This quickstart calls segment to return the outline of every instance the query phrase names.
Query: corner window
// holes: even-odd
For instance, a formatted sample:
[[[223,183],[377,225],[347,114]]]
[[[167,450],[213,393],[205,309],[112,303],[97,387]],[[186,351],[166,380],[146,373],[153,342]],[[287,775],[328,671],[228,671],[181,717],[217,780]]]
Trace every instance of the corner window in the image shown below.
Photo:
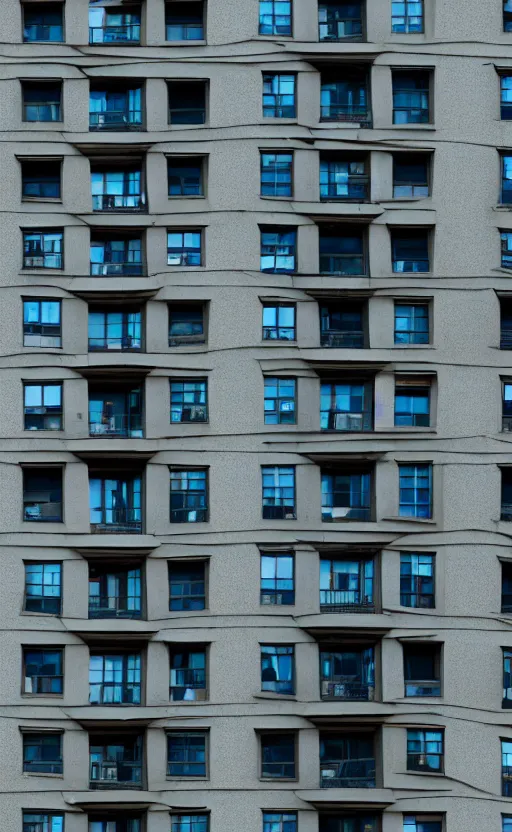
[[[170,496],[171,505],[170,512],[170,523],[187,523],[208,522],[208,482],[206,469],[184,469],[170,468],[170,485],[171,489]]]
[[[263,340],[296,340],[296,304],[263,304],[263,330],[262,334]]]
[[[52,468],[24,467],[23,472],[23,520],[33,522],[63,522],[62,490],[63,476],[63,469],[59,467]]]
[[[399,515],[402,517],[431,518],[433,498],[432,491],[432,463],[425,464],[399,464]]]
[[[444,735],[442,730],[407,729],[407,771],[426,772],[442,773],[444,769]]]
[[[277,152],[260,152],[261,172],[261,196],[284,197],[292,197],[292,171],[293,153]]]
[[[405,697],[432,697],[441,695],[441,644],[432,643],[432,644],[403,644]]]
[[[435,608],[435,555],[424,553],[400,553],[400,602],[401,606],[412,608],[431,609]]]
[[[295,747],[296,745],[296,734],[261,733],[260,737],[261,747],[261,777],[275,779],[296,779]]]
[[[168,193],[169,197],[181,197],[204,196],[204,179],[205,157],[195,156],[188,157],[169,157],[167,162],[168,176]],[[186,2],[182,5],[191,5],[191,2]]]
[[[261,553],[261,579],[260,604],[265,605],[293,605],[295,601],[294,576],[294,558],[293,553],[274,554],[268,553]]]
[[[411,70],[393,70],[392,75],[393,101],[393,124],[421,124],[430,122],[430,75],[429,71]]]
[[[259,35],[267,35],[292,36],[292,0],[259,0]]]
[[[23,114],[23,122],[62,122],[62,83],[32,82],[22,82]]]
[[[392,258],[392,269],[394,273],[404,273],[409,272],[413,273],[430,271],[429,239],[429,229],[417,229],[397,228],[391,230]]]
[[[39,430],[62,430],[62,383],[48,383],[42,384],[24,383],[24,429],[32,431]]]
[[[170,731],[167,735],[167,775],[171,777],[202,778],[207,777],[207,747],[208,733],[203,731],[185,732]]]
[[[183,380],[175,381],[171,380],[170,384],[171,410],[171,423],[196,422],[208,422],[207,394],[207,380]]]
[[[166,3],[165,10],[166,40],[179,42],[196,41],[205,39],[204,24],[204,9],[205,3],[200,0],[185,0],[185,3],[178,0],[171,0]]]
[[[23,268],[52,269],[63,269],[63,231],[44,230],[26,231],[23,232]]]
[[[295,466],[262,466],[263,506],[263,519],[287,520],[296,519],[295,488]]]
[[[401,380],[397,378],[395,384],[395,415],[394,422],[395,426],[404,427],[430,427],[430,385],[418,383],[413,385],[411,382]]]
[[[261,691],[269,691],[280,694],[288,694],[293,695],[295,692],[294,668],[295,662],[294,651],[294,647],[281,645],[277,646],[269,645],[261,645]]]
[[[57,615],[61,613],[62,587],[62,563],[43,563],[25,562],[25,596],[24,607],[25,611]]]
[[[22,195],[23,199],[60,199],[61,195],[61,161],[48,159],[42,157],[38,160],[21,160],[22,186]]]
[[[33,774],[63,774],[62,742],[62,734],[38,733],[23,733],[22,737],[23,741],[23,772]]]
[[[296,379],[264,377],[264,422],[271,425],[282,424],[296,424]]]
[[[392,33],[422,33],[424,30],[424,15],[423,0],[392,0]]]
[[[190,229],[182,230],[175,229],[168,232],[167,237],[168,265],[186,267],[202,265],[202,232],[200,229],[194,230]]]
[[[27,694],[52,695],[63,695],[63,650],[58,648],[23,648],[24,679],[23,686],[23,693]]]
[[[428,304],[410,304],[397,302],[395,305],[395,323],[394,340],[395,344],[401,344],[405,345],[416,344],[429,344],[429,308]]]
[[[261,245],[260,268],[262,272],[275,273],[292,273],[296,271],[297,267],[296,249],[297,245],[297,228],[288,226],[261,226],[260,230],[261,236]]]
[[[263,73],[263,116],[266,118],[296,118],[296,76],[291,74],[277,74]]]

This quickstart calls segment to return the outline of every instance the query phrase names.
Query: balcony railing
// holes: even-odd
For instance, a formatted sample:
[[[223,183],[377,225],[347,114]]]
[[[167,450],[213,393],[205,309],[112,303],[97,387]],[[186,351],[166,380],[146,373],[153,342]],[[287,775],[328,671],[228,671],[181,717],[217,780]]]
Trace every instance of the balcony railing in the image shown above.
[[[89,416],[89,430],[90,436],[105,436],[129,438],[143,438],[142,414],[122,414],[116,413],[106,417],[103,410],[97,411],[90,411]]]
[[[104,26],[102,27],[89,27],[89,44],[114,43],[140,43],[140,23],[132,23],[132,24]]]
[[[105,789],[112,788],[129,789],[142,785],[142,762],[107,761],[105,762],[90,762],[90,789],[96,789],[100,788]]]
[[[109,518],[97,523],[91,523],[91,533],[141,533],[142,529],[141,517],[140,509],[128,509],[122,508],[116,509],[104,510],[104,514],[108,514]]]
[[[364,259],[362,255],[326,255],[320,255],[320,273],[328,275],[339,275],[344,276],[357,275],[361,275],[365,273]]]
[[[109,705],[124,704],[140,704],[140,685],[136,684],[118,684],[114,682],[105,682],[101,683],[90,683],[90,700],[91,704],[105,704]]]
[[[375,777],[375,758],[362,758],[342,761],[326,761],[321,763],[320,770],[320,784],[321,788],[375,788],[376,784]]]
[[[512,349],[512,329],[507,329],[501,328],[500,349]]]
[[[142,110],[135,110],[123,109],[121,110],[109,110],[105,112],[90,112],[89,117],[89,126],[90,130],[138,130],[142,129]]]
[[[92,197],[92,203],[93,211],[104,212],[141,212],[145,211],[145,196],[142,194],[131,195],[95,194]]]
[[[320,608],[322,612],[357,613],[372,613],[376,610],[373,601],[363,597],[359,591],[350,591],[320,590]]]
[[[321,699],[329,699],[350,701],[374,701],[375,689],[373,684],[366,683],[352,680],[345,680],[340,677],[339,679],[330,681],[322,680],[321,685]]]
[[[88,345],[88,350],[91,351],[110,351],[114,350],[125,351],[140,351],[142,347],[140,336],[127,335],[120,337],[114,337],[102,339],[98,338],[89,338]]]
[[[63,687],[63,675],[57,675],[50,676],[46,675],[31,675],[26,677],[25,678],[25,693],[40,694],[58,694],[62,693]]]
[[[128,618],[126,619],[139,618],[141,615],[141,597],[116,595],[117,596],[89,596],[89,618]]]
[[[351,330],[347,331],[337,330],[323,330],[321,333],[321,338],[320,342],[322,347],[337,348],[364,348],[364,332]]]
[[[142,276],[143,272],[143,268],[142,263],[138,263],[134,261],[130,262],[91,263],[91,276],[125,276],[129,277],[138,276]]]
[[[335,121],[342,122],[359,123],[367,127],[371,127],[371,112],[365,107],[354,107],[350,105],[341,105],[332,104],[321,106],[321,112],[320,121]]]
[[[322,430],[339,431],[372,431],[372,415],[370,412],[356,413],[350,413],[333,410],[322,411],[322,416],[327,415],[328,425]]]
[[[512,521],[512,504],[506,504],[502,503],[501,508],[501,520],[510,521]]]

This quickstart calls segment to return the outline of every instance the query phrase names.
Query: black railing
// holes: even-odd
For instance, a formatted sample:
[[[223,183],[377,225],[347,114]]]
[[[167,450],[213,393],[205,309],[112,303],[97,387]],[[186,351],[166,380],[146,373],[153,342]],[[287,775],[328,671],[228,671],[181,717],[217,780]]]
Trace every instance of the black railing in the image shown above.
[[[320,609],[324,612],[355,613],[372,613],[376,610],[373,601],[363,597],[359,591],[350,591],[320,590]]]
[[[108,761],[100,762],[94,761],[90,763],[90,788],[93,789],[123,788],[127,789],[141,786],[142,782],[142,766],[141,762],[116,761]]]
[[[327,416],[327,426],[322,430],[339,431],[372,431],[372,416],[371,412],[363,412],[359,413],[351,412],[349,413],[336,410],[331,410],[327,411],[321,411],[321,417]]]
[[[92,197],[92,203],[93,211],[104,212],[142,212],[146,210],[145,199],[144,194],[127,194],[123,195],[103,194],[94,194]]]
[[[338,330],[322,330],[320,343],[322,347],[337,348],[364,348],[364,332],[351,330],[346,331]]]
[[[119,130],[142,129],[142,110],[136,110],[124,109],[122,110],[110,110],[103,112],[90,112],[89,117],[89,126],[90,130],[106,130],[110,129]]]
[[[133,23],[122,25],[109,25],[101,27],[89,27],[89,44],[114,43],[140,43],[140,23]]]
[[[326,761],[321,763],[320,768],[320,784],[321,788],[375,788],[376,784],[375,771],[375,758],[362,758],[342,761]]]
[[[138,438],[143,437],[142,414],[138,413],[127,414],[115,413],[106,417],[104,410],[101,410],[89,412],[89,432],[90,436],[106,436],[126,438]]]
[[[142,529],[141,516],[140,509],[133,509],[121,508],[119,509],[103,509],[102,513],[104,519],[99,522],[91,523],[91,533],[141,533]]]
[[[359,681],[349,680],[345,681],[341,678],[337,680],[322,680],[321,685],[321,699],[345,700],[358,701],[373,701],[374,697],[375,689],[373,684],[366,683]]]
[[[141,600],[140,596],[129,596],[118,595],[114,596],[89,596],[89,618],[137,618],[141,616]]]
[[[321,110],[320,121],[335,121],[342,122],[359,123],[367,127],[371,127],[371,112],[365,107],[356,107],[349,105],[341,105],[331,104],[321,106]]]

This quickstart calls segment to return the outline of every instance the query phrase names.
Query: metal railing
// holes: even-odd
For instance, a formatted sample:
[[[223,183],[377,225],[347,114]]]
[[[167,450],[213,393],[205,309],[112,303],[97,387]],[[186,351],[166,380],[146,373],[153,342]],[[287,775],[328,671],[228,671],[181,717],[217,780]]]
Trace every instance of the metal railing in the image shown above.
[[[365,273],[364,259],[363,255],[324,255],[320,254],[320,274],[345,275],[361,275]]]
[[[90,700],[91,704],[140,704],[140,684],[133,683],[129,684],[123,684],[103,682],[104,683],[90,683]]]
[[[137,618],[141,616],[141,600],[140,596],[127,596],[118,595],[114,596],[89,596],[89,606],[88,608],[89,618]]]
[[[119,351],[142,350],[141,335],[136,336],[126,335],[128,336],[105,338],[89,338],[88,343],[88,351],[101,350],[121,350]]]
[[[89,412],[89,432],[90,436],[108,436],[130,438],[140,438],[143,436],[142,413],[123,414],[117,413],[107,416],[103,409]]]
[[[327,415],[328,425],[322,430],[339,431],[372,431],[372,416],[371,412],[363,412],[359,413],[351,412],[349,413],[336,410],[331,410],[327,411],[321,411],[321,417]]]
[[[376,784],[375,771],[375,758],[362,758],[340,761],[322,761],[320,767],[320,784],[321,788],[375,788]]]
[[[321,685],[321,699],[345,700],[360,701],[374,701],[375,688],[373,684],[350,680],[345,681],[340,677],[339,679],[330,681],[322,680]]]
[[[58,694],[62,693],[63,687],[63,675],[57,674],[52,676],[46,675],[35,675],[25,676],[25,693],[40,694]]]
[[[123,195],[103,194],[94,194],[92,197],[92,203],[93,211],[109,212],[110,211],[127,211],[140,212],[144,211],[146,207],[144,194],[127,194]]]
[[[376,610],[373,601],[367,598],[362,596],[360,591],[351,590],[353,591],[320,590],[320,610],[324,612],[355,613],[372,613]]]
[[[96,523],[91,523],[91,533],[141,533],[142,529],[141,514],[140,509],[130,509],[121,508],[117,509],[102,509],[104,519],[107,514],[109,518]]]
[[[365,339],[363,331],[322,330],[320,341],[321,346],[332,348],[364,348],[364,341]]]
[[[89,27],[89,44],[114,43],[140,43],[140,33],[141,27],[140,23],[134,23],[122,25],[109,25],[101,27]]]
[[[131,788],[142,785],[142,762],[120,761],[108,761],[102,762],[92,761],[90,764],[90,788]]]
[[[328,105],[321,105],[320,121],[333,121],[344,122],[359,123],[370,128],[372,119],[370,111],[365,107],[354,107],[350,105],[343,105],[332,104]]]
[[[116,263],[113,262],[109,263],[91,263],[91,276],[126,276],[130,277],[135,276],[142,276],[143,272],[143,268],[142,263],[130,262],[120,262]]]
[[[122,110],[111,110],[103,112],[90,112],[89,117],[89,130],[125,129],[123,130],[136,129],[142,129],[142,110],[130,110],[126,108]]]

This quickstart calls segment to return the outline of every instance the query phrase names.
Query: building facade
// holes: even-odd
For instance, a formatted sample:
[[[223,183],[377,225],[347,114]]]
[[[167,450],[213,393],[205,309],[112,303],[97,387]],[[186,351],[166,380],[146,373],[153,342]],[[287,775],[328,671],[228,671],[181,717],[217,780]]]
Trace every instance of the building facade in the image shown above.
[[[3,832],[236,832],[376,832],[512,832],[512,362],[512,4],[507,0],[402,0],[146,0],[142,2],[3,0],[0,79],[0,315],[0,545],[1,549],[0,808]]]

